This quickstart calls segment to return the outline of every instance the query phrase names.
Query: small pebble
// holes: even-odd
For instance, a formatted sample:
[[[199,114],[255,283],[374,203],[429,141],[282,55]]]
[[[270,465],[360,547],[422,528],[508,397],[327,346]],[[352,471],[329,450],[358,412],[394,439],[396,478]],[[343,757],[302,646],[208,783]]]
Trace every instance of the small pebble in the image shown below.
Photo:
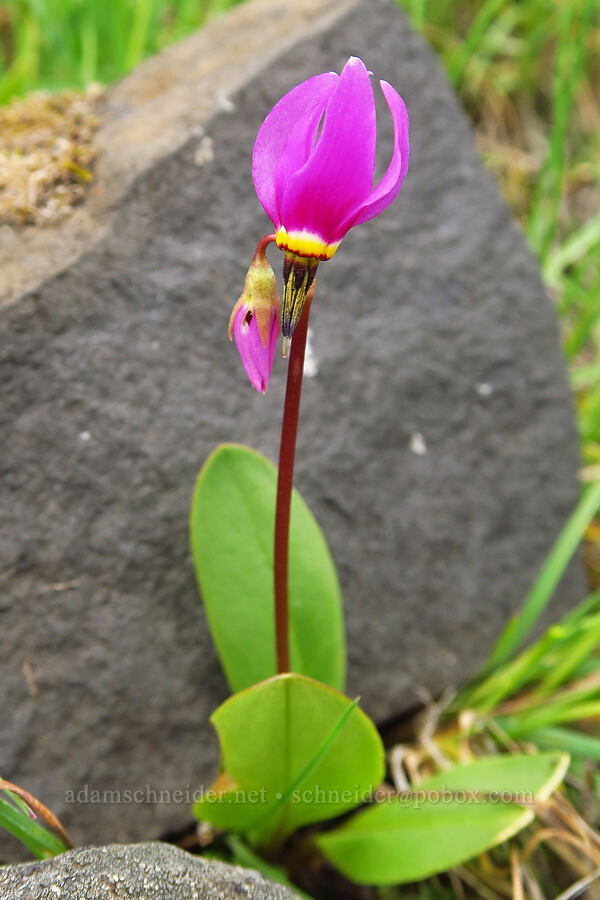
[[[231,113],[235,111],[235,105],[228,96],[222,93],[217,93],[215,100],[217,108],[225,112]]]
[[[307,377],[315,377],[318,373],[318,362],[314,352],[313,339],[314,334],[312,329],[309,326],[307,333],[307,338],[303,373]]]
[[[425,440],[422,434],[416,431],[411,437],[410,442],[410,447],[411,451],[417,455],[421,456],[427,454],[427,448]]]
[[[202,166],[214,161],[215,156],[214,151],[214,144],[213,139],[209,136],[204,136],[200,142],[194,156],[194,161],[197,166]]]

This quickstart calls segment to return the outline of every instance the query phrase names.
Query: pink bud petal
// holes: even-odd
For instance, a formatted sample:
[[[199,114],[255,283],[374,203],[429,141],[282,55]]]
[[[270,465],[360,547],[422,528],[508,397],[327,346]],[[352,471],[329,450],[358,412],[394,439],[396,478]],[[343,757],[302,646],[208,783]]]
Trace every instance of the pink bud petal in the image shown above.
[[[326,106],[322,131],[308,160],[289,179],[278,202],[281,221],[287,231],[306,231],[318,235],[327,243],[334,243],[342,238],[345,232],[339,226],[360,204],[372,190],[375,154],[376,133],[375,104],[368,71],[361,59],[352,56],[344,67],[338,83]]]
[[[263,347],[255,315],[249,305],[243,304],[237,312],[233,326],[234,339],[247,375],[252,385],[262,394],[266,391],[270,377],[276,345],[279,334],[279,320],[275,310],[271,312],[267,345]]]
[[[315,135],[325,107],[339,80],[339,76],[334,73],[325,73],[308,79],[287,93],[269,113],[260,129],[254,146],[252,170],[256,191],[260,201],[276,228],[281,224],[278,209],[278,201],[290,176],[304,165],[312,149]]]

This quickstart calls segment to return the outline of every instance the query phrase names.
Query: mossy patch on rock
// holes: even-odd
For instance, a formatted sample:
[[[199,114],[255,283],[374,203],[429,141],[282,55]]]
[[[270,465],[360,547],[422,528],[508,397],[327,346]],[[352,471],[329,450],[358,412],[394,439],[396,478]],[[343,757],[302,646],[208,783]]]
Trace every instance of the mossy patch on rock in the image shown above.
[[[54,222],[62,218],[84,198],[87,187],[93,179],[93,164],[96,153],[94,145],[94,134],[100,122],[98,111],[102,88],[95,86],[84,92],[68,91],[52,94],[37,92],[0,109],[0,224],[16,226]]]

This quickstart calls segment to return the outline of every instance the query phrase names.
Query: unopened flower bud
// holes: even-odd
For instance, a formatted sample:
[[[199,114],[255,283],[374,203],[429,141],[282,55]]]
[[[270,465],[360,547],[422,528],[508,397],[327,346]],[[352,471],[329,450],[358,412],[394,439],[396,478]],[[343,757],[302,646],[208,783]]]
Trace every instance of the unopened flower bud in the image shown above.
[[[264,393],[268,386],[276,345],[280,330],[280,314],[281,304],[277,289],[275,274],[265,255],[266,246],[274,239],[274,235],[268,235],[259,243],[245,280],[244,290],[234,307],[229,322],[229,338],[235,337],[236,345],[249,380],[258,391]]]

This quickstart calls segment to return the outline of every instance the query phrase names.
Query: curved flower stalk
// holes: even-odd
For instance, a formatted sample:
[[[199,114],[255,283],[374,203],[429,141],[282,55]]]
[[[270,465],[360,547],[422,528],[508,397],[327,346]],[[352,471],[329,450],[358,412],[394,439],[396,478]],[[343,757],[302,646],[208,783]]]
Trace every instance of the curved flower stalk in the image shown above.
[[[278,672],[289,672],[288,583],[288,545],[295,450],[309,312],[314,293],[318,263],[332,258],[349,229],[378,215],[397,197],[408,168],[409,156],[408,116],[402,98],[385,80],[380,83],[394,123],[394,149],[388,168],[380,182],[373,187],[376,141],[375,105],[369,72],[360,58],[350,57],[340,76],[332,72],[316,75],[291,90],[272,109],[260,129],[254,146],[252,170],[257,196],[276,229],[259,243],[243,292],[231,315],[230,327],[252,386],[263,393],[267,387],[280,328],[285,342],[299,326],[293,340],[288,371],[279,460],[275,522],[274,573],[275,626]],[[273,240],[284,253],[282,303],[277,294],[275,277],[265,255],[265,247]]]
[[[350,57],[340,76],[332,72],[314,76],[291,90],[276,104],[261,126],[254,146],[252,170],[257,196],[276,229],[276,244],[285,254],[281,328],[284,338],[290,338],[299,319],[307,292],[314,279],[319,261],[331,259],[349,229],[376,216],[392,203],[400,191],[409,164],[409,123],[405,104],[394,88],[385,81],[379,82],[393,119],[395,133],[393,155],[386,173],[378,184],[373,188],[376,140],[375,103],[368,70],[358,57]]]

